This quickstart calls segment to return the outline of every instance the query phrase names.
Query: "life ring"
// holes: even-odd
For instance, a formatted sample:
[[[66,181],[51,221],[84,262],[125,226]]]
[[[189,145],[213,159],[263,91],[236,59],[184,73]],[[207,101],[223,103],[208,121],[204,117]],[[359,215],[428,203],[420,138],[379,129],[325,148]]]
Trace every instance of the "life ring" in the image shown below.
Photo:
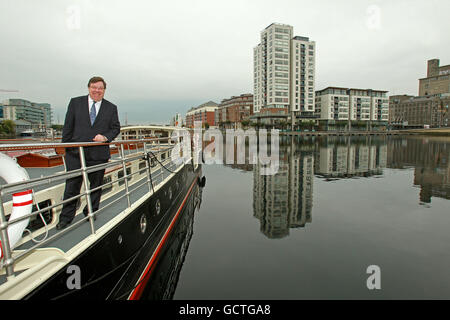
[[[13,183],[30,180],[29,176],[26,170],[18,165],[17,162],[8,156],[0,152],[0,176],[8,183]],[[9,220],[17,219],[26,215],[29,215],[32,211],[32,189],[13,194],[13,208]],[[24,230],[28,225],[30,218],[16,222],[8,227],[8,236],[11,250],[21,238]],[[0,239],[0,258],[3,258],[3,247]]]

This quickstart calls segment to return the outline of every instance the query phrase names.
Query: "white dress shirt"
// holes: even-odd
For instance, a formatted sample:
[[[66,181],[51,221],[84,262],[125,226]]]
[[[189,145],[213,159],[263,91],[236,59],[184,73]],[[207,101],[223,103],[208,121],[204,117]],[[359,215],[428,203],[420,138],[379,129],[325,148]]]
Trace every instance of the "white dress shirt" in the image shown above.
[[[92,105],[94,101],[90,96],[89,94],[88,97],[88,112],[90,113]],[[101,104],[102,100],[95,102],[96,111],[96,115],[97,117],[101,106]],[[107,141],[107,139],[106,137],[102,135],[105,141]]]
[[[89,107],[88,111],[90,115],[91,107],[94,101],[90,96],[89,94],[88,99],[88,109]],[[101,100],[95,103],[96,111],[96,115],[98,115],[101,105],[102,100],[101,102]]]

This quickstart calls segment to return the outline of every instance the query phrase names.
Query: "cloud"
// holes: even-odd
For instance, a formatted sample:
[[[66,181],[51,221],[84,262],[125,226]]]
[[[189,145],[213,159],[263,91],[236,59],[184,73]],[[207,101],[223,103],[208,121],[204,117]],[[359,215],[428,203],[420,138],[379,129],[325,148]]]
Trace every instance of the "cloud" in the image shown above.
[[[273,21],[294,26],[294,34],[310,37],[317,44],[316,73],[316,88],[321,89],[327,86],[343,86],[382,89],[397,93],[417,94],[417,79],[425,75],[427,59],[441,58],[443,64],[448,64],[447,57],[450,45],[446,32],[450,23],[446,16],[450,5],[448,1],[329,1],[318,2],[285,0],[275,1],[177,1],[114,1],[108,0],[84,1],[43,1],[7,0],[0,3],[0,37],[3,43],[0,53],[0,88],[21,90],[16,96],[33,101],[51,103],[55,111],[55,118],[62,120],[70,97],[87,94],[86,83],[92,75],[102,75],[108,83],[106,98],[127,106],[127,120],[137,122],[154,118],[170,120],[175,109],[184,114],[195,102],[220,101],[231,96],[253,91],[253,48],[260,42],[260,32]],[[1,93],[0,100],[15,97]],[[152,105],[147,108],[137,106]]]

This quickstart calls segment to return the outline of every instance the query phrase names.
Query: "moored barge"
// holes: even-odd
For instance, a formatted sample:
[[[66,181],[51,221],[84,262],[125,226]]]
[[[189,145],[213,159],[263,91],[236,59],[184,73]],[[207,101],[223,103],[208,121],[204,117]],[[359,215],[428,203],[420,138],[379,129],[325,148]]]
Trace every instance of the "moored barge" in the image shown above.
[[[83,149],[99,143],[76,144],[80,151],[82,169],[66,172],[62,167],[54,169],[48,174],[43,174],[44,170],[30,171],[30,180],[1,184],[0,223],[2,252],[3,256],[0,278],[0,299],[101,299],[139,299],[154,289],[147,287],[155,282],[153,278],[161,258],[167,255],[167,251],[176,236],[173,232],[185,215],[193,212],[198,203],[205,180],[202,176],[201,166],[190,161],[173,161],[180,155],[173,155],[174,143],[168,138],[145,138],[147,139],[122,140],[111,143],[118,151],[107,164],[90,167],[84,166]],[[99,210],[85,217],[82,212],[83,207],[89,201],[90,187],[82,187],[77,213],[74,220],[68,228],[61,230],[55,229],[63,203],[62,198],[65,179],[81,174],[86,180],[89,172],[105,167],[106,169],[102,191],[102,199]],[[15,205],[12,196],[29,191],[32,195],[32,211],[18,218],[9,218]],[[0,151],[10,151],[16,148],[49,148],[74,147],[74,144],[0,145]],[[19,241],[11,246],[9,242],[9,227],[24,221],[29,222]]]

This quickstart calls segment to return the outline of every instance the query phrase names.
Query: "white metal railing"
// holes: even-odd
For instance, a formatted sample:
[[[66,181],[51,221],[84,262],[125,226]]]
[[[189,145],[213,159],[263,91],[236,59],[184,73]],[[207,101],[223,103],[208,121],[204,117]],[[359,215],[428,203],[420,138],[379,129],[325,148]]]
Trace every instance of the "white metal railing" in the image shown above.
[[[170,162],[169,152],[173,151],[173,145],[170,138],[159,138],[117,141],[110,143],[56,143],[28,144],[0,145],[0,151],[19,150],[78,147],[80,158],[81,168],[72,171],[56,173],[45,177],[36,178],[26,181],[0,185],[0,234],[3,257],[2,265],[8,278],[14,275],[14,266],[16,261],[38,248],[43,247],[68,232],[79,227],[85,220],[89,219],[91,234],[95,234],[94,216],[100,211],[105,210],[126,196],[128,208],[132,205],[130,198],[131,194],[147,183],[148,193],[154,191],[152,172],[151,159],[156,160],[153,169],[153,176],[159,168],[161,170],[157,175],[163,174],[163,166],[166,170],[173,171],[184,164],[176,165]],[[44,213],[61,206],[66,203],[80,199],[84,196],[88,211],[87,216],[50,236],[36,242],[32,247],[22,251],[13,257],[8,235],[8,227],[13,224]],[[20,191],[32,189],[38,186],[58,182],[63,182],[76,176],[83,176],[84,190],[80,194],[69,199],[58,201],[44,208],[39,208],[28,215],[8,221],[3,201],[4,197]],[[84,148],[98,145],[114,145],[118,147],[119,157],[106,163],[87,167],[84,155]],[[125,194],[119,196],[111,202],[94,212],[90,196],[92,192],[111,186],[122,181],[124,185],[114,194],[118,194],[125,189]],[[119,166],[123,172],[123,176],[113,180],[111,173],[111,180],[94,189],[89,189],[88,174],[95,171]],[[134,172],[127,174],[127,168],[134,162],[138,163],[142,160],[146,160],[146,166]],[[139,178],[133,184],[133,188],[128,184],[134,175],[140,175],[144,170],[147,176]],[[165,160],[167,167],[158,159],[162,154],[166,154]],[[33,201],[38,205],[34,196]]]

